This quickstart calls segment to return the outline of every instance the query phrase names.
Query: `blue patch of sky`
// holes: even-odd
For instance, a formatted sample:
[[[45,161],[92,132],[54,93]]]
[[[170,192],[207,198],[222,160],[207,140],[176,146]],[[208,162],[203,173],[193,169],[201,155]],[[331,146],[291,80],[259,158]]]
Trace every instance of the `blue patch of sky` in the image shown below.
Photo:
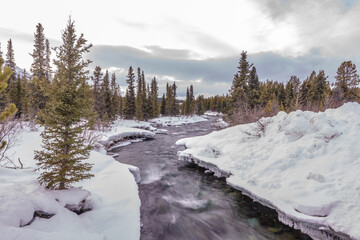
[[[342,0],[342,4],[346,7],[349,8],[353,6],[358,0]]]

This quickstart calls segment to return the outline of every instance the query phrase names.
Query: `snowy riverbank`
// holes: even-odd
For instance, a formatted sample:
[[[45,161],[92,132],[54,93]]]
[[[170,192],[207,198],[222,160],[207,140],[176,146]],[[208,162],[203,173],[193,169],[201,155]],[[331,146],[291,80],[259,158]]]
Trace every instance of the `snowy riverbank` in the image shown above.
[[[345,234],[354,239],[360,239],[360,179],[360,150],[358,146],[360,141],[360,105],[355,103],[349,103],[337,109],[330,109],[322,113],[304,112],[298,111],[287,114],[281,111],[276,117],[260,119],[261,124],[256,123],[241,125],[214,132],[204,136],[178,140],[177,145],[185,145],[187,149],[179,153],[179,158],[184,160],[191,161],[208,168],[220,175],[227,177],[227,183],[243,191],[255,200],[275,209],[279,212],[279,219],[289,225],[300,229],[315,238],[326,239],[326,235],[336,232]],[[347,238],[341,234],[337,236]]]
[[[120,238],[130,240],[140,240],[140,201],[136,182],[140,182],[140,174],[138,168],[117,162],[113,157],[106,155],[106,148],[120,141],[124,146],[132,142],[154,137],[156,133],[162,133],[167,132],[154,127],[148,122],[143,122],[119,119],[107,131],[91,133],[103,145],[98,145],[96,150],[91,151],[90,157],[87,161],[94,164],[91,171],[95,176],[91,179],[80,182],[74,187],[82,185],[82,189],[73,189],[62,191],[49,191],[38,184],[37,179],[39,172],[35,172],[36,164],[34,158],[34,150],[41,150],[41,139],[40,135],[43,129],[39,127],[36,131],[32,131],[29,127],[25,126],[21,131],[18,144],[10,150],[10,157],[17,163],[17,159],[21,159],[24,169],[16,169],[0,168],[0,225],[1,239],[8,240],[15,239],[19,240],[66,239],[72,240],[91,239],[108,240]],[[178,125],[190,122],[205,121],[201,118],[187,117],[172,118],[171,124]],[[87,211],[79,215],[68,209],[72,206],[78,206],[86,198],[82,211]],[[169,118],[165,118],[162,122],[167,122]]]

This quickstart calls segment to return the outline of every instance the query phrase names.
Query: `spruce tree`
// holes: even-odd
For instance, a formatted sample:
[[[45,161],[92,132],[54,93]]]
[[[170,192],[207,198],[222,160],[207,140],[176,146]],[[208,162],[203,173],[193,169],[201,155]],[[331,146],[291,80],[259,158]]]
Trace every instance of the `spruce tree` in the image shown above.
[[[97,114],[99,119],[102,119],[105,106],[105,102],[104,104],[102,97],[101,99],[101,94],[102,78],[103,74],[100,66],[96,66],[92,76],[91,78],[93,83],[93,89],[94,105],[94,109]]]
[[[144,120],[144,111],[143,111],[145,106],[144,97],[143,97],[145,93],[146,90],[144,90],[145,86],[142,85],[144,85],[141,73],[141,71],[140,67],[138,67],[137,72],[137,86],[136,103],[136,119],[142,121],[140,120]]]
[[[239,62],[238,71],[235,75],[233,81],[232,86],[230,90],[231,96],[232,102],[231,100],[232,106],[232,112],[237,111],[242,111],[246,110],[247,106],[247,97],[248,85],[247,85],[249,77],[250,69],[251,66],[247,60],[247,53],[246,51],[242,51],[240,60]]]
[[[107,69],[104,76],[102,82],[100,95],[101,101],[104,105],[102,109],[100,110],[102,113],[102,120],[104,120],[106,122],[110,122],[108,121],[112,119],[111,112],[111,107],[112,109],[111,102],[111,96],[110,83],[108,70]]]
[[[345,100],[351,101],[359,99],[358,90],[358,86],[360,82],[360,78],[358,74],[357,73],[356,65],[354,64],[350,61],[344,61],[339,67],[337,71],[337,75],[335,77],[336,80],[335,85],[339,92]]]
[[[248,94],[249,107],[252,109],[259,104],[260,96],[260,84],[256,69],[253,65],[249,75],[248,87],[248,91],[247,96]]]
[[[186,95],[186,99],[184,105],[184,109],[183,113],[186,115],[190,115],[191,102],[190,97],[190,93],[189,88],[187,88]]]
[[[86,69],[91,61],[89,60],[84,60],[82,56],[88,52],[91,46],[83,36],[83,33],[79,36],[76,35],[74,22],[70,19],[65,29],[62,33],[62,46],[55,48],[56,56],[54,63],[56,66],[56,73],[52,84],[48,91],[50,98],[43,112],[44,120],[44,130],[42,134],[43,150],[34,152],[38,167],[42,171],[38,180],[48,188],[53,189],[65,189],[71,186],[71,184],[93,176],[90,172],[92,165],[83,161],[89,157],[92,146],[85,144],[82,134],[85,129],[90,127],[89,117],[93,115],[93,104],[90,92],[90,88],[86,82],[87,73]]]
[[[135,115],[136,110],[135,99],[135,87],[134,85],[135,81],[135,77],[132,66],[130,66],[128,72],[127,78],[126,81],[128,84],[128,86],[125,98],[125,104],[123,112],[125,118],[129,119],[133,119]]]
[[[16,68],[14,53],[12,41],[10,38],[8,41],[7,47],[7,51],[5,65],[9,67],[13,72],[14,74],[15,72]],[[15,79],[15,77],[16,76],[12,75],[9,80],[10,82],[13,79]]]
[[[40,23],[36,26],[36,31],[34,34],[34,46],[33,53],[29,55],[31,55],[33,59],[33,63],[32,63],[30,71],[31,71],[33,77],[36,77],[40,79],[46,79],[46,49],[44,31],[44,29]]]
[[[194,100],[195,100],[194,96],[194,92],[193,85],[190,85],[189,93],[190,99],[189,98],[190,104],[190,111],[189,113],[190,115],[194,113]]]
[[[46,53],[45,60],[44,68],[45,72],[45,79],[48,81],[46,82],[50,82],[52,78],[52,71],[50,63],[51,61],[51,53],[50,44],[48,39],[46,39],[45,42],[45,55]]]
[[[111,77],[111,110],[110,108],[111,118],[112,120],[117,119],[115,118],[119,115],[120,107],[120,99],[118,86],[116,83],[116,76],[114,72]]]
[[[46,62],[48,61],[47,57],[50,57],[46,51],[48,46],[46,46],[46,40],[43,31],[45,30],[40,23],[36,27],[36,31],[34,34],[34,46],[33,53],[29,55],[33,56],[33,61],[30,70],[32,74],[32,79],[30,80],[29,93],[30,98],[29,99],[31,108],[29,113],[31,119],[35,119],[41,109],[45,109],[44,108],[48,100],[45,92],[49,85],[50,81],[50,77],[48,72],[50,67],[50,63]],[[42,121],[41,115],[40,120]]]
[[[161,100],[160,111],[160,113],[163,117],[166,113],[166,98],[164,93]]]
[[[147,119],[151,118],[150,113],[151,109],[150,109],[151,107],[148,101],[149,93],[149,92],[147,88],[147,83],[146,83],[144,71],[142,71],[141,76],[141,87],[142,89],[140,94],[142,95],[140,96],[142,104],[141,105],[141,110],[143,119],[147,120]]]
[[[2,95],[2,99],[1,100],[2,104],[13,103],[14,103],[14,94],[16,91],[15,87],[17,78],[15,59],[14,55],[14,51],[12,41],[13,40],[9,39],[7,45],[7,51],[5,65],[11,69],[13,73],[7,81],[8,85],[6,89],[5,90],[4,95]]]
[[[152,109],[152,115],[151,113],[152,118],[154,118],[158,117],[159,113],[159,109],[158,92],[158,87],[157,82],[155,77],[154,77],[151,82],[151,93],[150,93]]]

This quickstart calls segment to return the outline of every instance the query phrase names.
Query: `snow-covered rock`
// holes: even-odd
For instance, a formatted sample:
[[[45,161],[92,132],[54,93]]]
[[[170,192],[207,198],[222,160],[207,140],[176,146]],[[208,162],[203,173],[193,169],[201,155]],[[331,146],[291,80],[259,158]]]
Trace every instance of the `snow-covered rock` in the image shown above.
[[[323,236],[337,232],[337,236],[344,237],[341,233],[349,235],[352,239],[360,239],[360,146],[360,105],[356,103],[348,103],[337,109],[330,109],[319,113],[298,111],[288,114],[281,112],[271,118],[262,118],[260,122],[235,126],[203,136],[178,140],[177,145],[185,145],[187,149],[178,154],[180,159],[199,163],[222,177],[224,172],[228,174],[227,182],[263,204],[278,210],[280,220],[311,235],[315,238],[327,239]]]

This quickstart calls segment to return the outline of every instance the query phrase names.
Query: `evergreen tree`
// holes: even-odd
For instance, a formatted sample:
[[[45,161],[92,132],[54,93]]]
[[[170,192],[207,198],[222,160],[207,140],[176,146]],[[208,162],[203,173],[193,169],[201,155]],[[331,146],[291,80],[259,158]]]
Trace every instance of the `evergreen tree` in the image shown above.
[[[44,68],[45,72],[45,79],[48,81],[46,82],[50,82],[52,78],[52,71],[50,63],[51,61],[51,53],[50,44],[48,39],[46,39],[45,42],[45,55],[46,53],[45,60]]]
[[[137,72],[137,85],[136,104],[136,119],[142,121],[140,120],[144,120],[144,111],[143,111],[145,106],[144,97],[143,97],[145,93],[146,90],[144,90],[145,86],[144,87],[145,83],[143,81],[140,67],[138,67]]]
[[[134,84],[135,80],[135,77],[132,66],[130,66],[129,69],[126,81],[128,84],[127,95],[126,93],[125,100],[124,113],[124,117],[128,119],[133,119],[135,115],[136,110],[135,99],[135,88]]]
[[[249,106],[251,109],[255,108],[255,106],[259,104],[260,98],[260,84],[257,73],[255,66],[254,68],[253,66],[250,72],[249,77],[248,91],[247,95],[248,95]]]
[[[199,115],[203,115],[205,111],[204,106],[204,97],[203,95],[199,95],[196,100],[196,114]]]
[[[102,120],[106,121],[104,122],[109,122],[112,118],[112,116],[111,111],[112,113],[111,107],[112,109],[111,100],[111,96],[110,83],[108,70],[106,70],[105,75],[104,75],[101,87],[100,94],[101,101],[104,105],[102,109],[100,110],[102,114]]]
[[[7,51],[5,65],[9,67],[13,72],[14,74],[16,69],[15,66],[16,66],[15,61],[14,52],[13,48],[12,41],[10,38],[8,41],[7,47]],[[15,77],[13,74],[8,81],[15,79]]]
[[[158,85],[155,77],[154,77],[151,82],[151,91],[150,95],[152,108],[152,115],[151,113],[152,118],[155,118],[159,116],[159,109],[158,92]]]
[[[93,89],[94,105],[94,109],[97,114],[99,119],[102,119],[104,114],[105,104],[104,100],[101,96],[102,77],[103,75],[102,71],[100,66],[96,66],[92,76],[91,78],[93,83]]]
[[[152,116],[153,111],[152,106],[152,100],[151,95],[150,86],[151,85],[147,84],[146,91],[145,100],[143,104],[143,108],[144,120],[147,120],[151,118]]]
[[[161,100],[160,111],[160,113],[163,117],[166,113],[166,104],[167,106],[166,102],[166,98],[164,93]]]
[[[65,29],[62,33],[62,45],[55,49],[57,59],[53,61],[57,68],[53,83],[49,89],[50,98],[44,110],[44,131],[41,135],[43,139],[43,150],[39,151],[35,151],[35,157],[42,172],[38,180],[48,188],[53,189],[65,189],[75,182],[92,177],[93,175],[89,173],[92,165],[83,161],[89,157],[92,146],[84,144],[84,140],[82,136],[83,131],[91,125],[92,121],[86,120],[93,115],[93,104],[90,92],[90,88],[86,82],[86,76],[88,72],[86,69],[91,61],[89,60],[83,60],[82,55],[88,52],[91,45],[87,43],[82,34],[78,37],[75,32],[74,22],[70,18]]]
[[[118,86],[116,83],[116,76],[114,72],[111,77],[111,109],[110,107],[111,115],[111,119],[116,119],[117,115],[119,115],[120,110],[120,106],[119,91]]]
[[[327,81],[326,82],[327,77],[322,69],[317,76],[316,74],[312,80],[310,88],[309,96],[310,102],[311,100],[313,104],[319,106],[324,104],[324,100],[326,95],[328,91],[328,87],[329,85]]]
[[[184,105],[184,114],[186,115],[190,115],[191,101],[189,88],[187,88],[186,95],[186,99]]]
[[[194,94],[193,85],[190,85],[189,94],[190,98],[189,102],[190,100],[190,110],[189,114],[193,114],[194,112],[194,99],[195,101]]]
[[[147,87],[146,81],[145,78],[144,71],[142,71],[141,76],[141,85],[142,89],[140,95],[141,93],[141,103],[142,101],[141,107],[141,111],[144,119],[146,120],[150,118],[151,118],[151,113],[150,115],[151,109],[151,105],[149,102],[149,90]]]
[[[356,100],[360,97],[358,94],[358,86],[360,82],[360,79],[358,73],[357,75],[356,65],[354,64],[350,61],[344,61],[339,67],[337,71],[335,86],[338,91],[341,95],[341,98],[343,98],[346,100],[351,101]]]
[[[24,68],[23,74],[21,80],[21,115],[24,116],[28,116],[29,114],[30,105],[29,96],[29,84],[28,82],[26,70]]]
[[[232,101],[232,111],[244,111],[247,107],[247,92],[248,88],[247,84],[249,77],[250,68],[251,66],[247,60],[247,53],[246,51],[242,51],[240,61],[239,60],[238,72],[235,74],[230,92]]]
[[[29,99],[31,108],[29,113],[31,119],[35,119],[38,114],[40,110],[44,109],[48,98],[45,93],[50,81],[48,74],[50,63],[47,63],[47,56],[46,47],[50,46],[46,46],[44,32],[43,34],[44,29],[40,23],[36,27],[36,31],[34,34],[34,46],[33,53],[29,55],[33,56],[33,62],[30,70],[32,74],[32,79],[30,80],[29,93],[30,98]]]
[[[46,50],[45,39],[44,32],[43,34],[44,29],[40,23],[36,26],[36,31],[34,34],[34,46],[33,53],[29,55],[31,55],[33,59],[33,63],[32,63],[30,71],[31,71],[33,77],[37,77],[39,79],[46,79]]]

